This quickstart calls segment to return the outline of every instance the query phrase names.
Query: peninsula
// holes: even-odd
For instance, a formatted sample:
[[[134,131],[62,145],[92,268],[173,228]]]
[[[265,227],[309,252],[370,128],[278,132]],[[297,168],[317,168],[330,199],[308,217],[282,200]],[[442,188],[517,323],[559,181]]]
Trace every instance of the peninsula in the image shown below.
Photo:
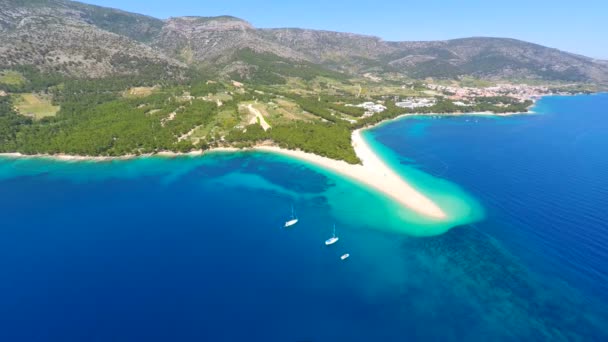
[[[360,131],[354,131],[352,137],[353,145],[357,155],[363,163],[355,165],[344,162],[297,150],[290,150],[279,148],[275,146],[256,146],[255,149],[274,153],[283,154],[315,164],[366,185],[388,196],[401,205],[427,217],[438,220],[447,219],[446,215],[439,206],[411,185],[383,162],[363,139]]]

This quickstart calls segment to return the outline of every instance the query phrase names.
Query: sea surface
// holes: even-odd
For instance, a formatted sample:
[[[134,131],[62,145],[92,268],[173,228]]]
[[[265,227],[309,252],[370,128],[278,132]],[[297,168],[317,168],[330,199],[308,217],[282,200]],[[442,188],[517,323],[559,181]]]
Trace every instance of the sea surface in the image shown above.
[[[432,222],[404,210],[374,191],[315,166],[281,156],[259,152],[215,153],[200,157],[156,158],[101,162],[65,162],[46,159],[0,159],[0,341],[512,341],[608,341],[608,93],[593,96],[545,97],[534,107],[535,114],[511,116],[406,117],[364,132],[364,136],[391,166],[449,211],[450,223]],[[292,205],[300,222],[289,230],[281,227],[290,217]],[[335,223],[339,242],[329,247],[324,245]],[[350,259],[340,261],[343,253],[350,253]]]

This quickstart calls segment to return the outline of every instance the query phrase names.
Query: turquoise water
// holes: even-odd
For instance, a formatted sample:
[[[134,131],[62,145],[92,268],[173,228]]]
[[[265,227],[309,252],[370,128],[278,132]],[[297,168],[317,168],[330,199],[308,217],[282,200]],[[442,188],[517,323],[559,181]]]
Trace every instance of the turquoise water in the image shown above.
[[[406,118],[365,132],[365,137],[390,165],[449,212],[450,223],[437,223],[397,206],[379,194],[319,168],[281,156],[261,153],[216,153],[203,157],[153,158],[106,162],[59,162],[41,159],[0,159],[0,206],[3,216],[0,228],[0,339],[8,341],[166,341],[301,341],[506,340],[605,340],[608,336],[607,292],[608,192],[608,113],[608,95],[544,98],[535,109],[540,114],[501,118],[486,117]],[[291,231],[281,228],[294,204],[300,221]],[[340,241],[329,248],[323,244],[335,222]],[[347,251],[352,256],[345,262],[338,257]]]

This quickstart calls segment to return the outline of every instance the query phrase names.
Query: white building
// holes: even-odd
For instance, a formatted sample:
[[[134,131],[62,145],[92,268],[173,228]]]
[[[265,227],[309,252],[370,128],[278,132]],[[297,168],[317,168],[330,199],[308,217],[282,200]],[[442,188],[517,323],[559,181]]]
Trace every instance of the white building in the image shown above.
[[[357,107],[365,109],[366,111],[363,116],[364,117],[368,117],[381,112],[386,111],[387,107],[381,104],[376,103],[372,102],[366,102],[356,105],[345,105],[348,106]]]
[[[410,98],[398,103],[397,101],[396,106],[403,108],[411,108],[409,109],[424,107],[430,107],[434,105],[435,105],[436,101],[434,98]]]

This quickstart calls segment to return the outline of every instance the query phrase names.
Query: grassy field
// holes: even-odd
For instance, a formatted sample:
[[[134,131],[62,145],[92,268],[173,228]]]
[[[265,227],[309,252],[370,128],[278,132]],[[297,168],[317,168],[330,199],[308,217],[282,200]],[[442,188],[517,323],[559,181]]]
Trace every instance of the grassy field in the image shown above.
[[[470,77],[462,77],[460,81],[460,85],[464,87],[474,87],[479,88],[495,86],[496,84],[492,82],[485,80],[478,79]]]
[[[201,139],[208,138],[216,134],[222,136],[232,129],[236,126],[240,124],[244,126],[249,124],[243,120],[247,117],[235,117],[233,110],[220,110],[215,118],[209,124],[197,127],[192,133],[189,138],[194,142],[197,142]]]
[[[219,93],[213,94],[203,97],[205,99],[203,100],[219,103],[227,102],[231,100],[232,100],[232,96],[228,94],[225,92],[221,92]]]
[[[60,107],[52,105],[50,96],[43,95],[30,93],[23,94],[19,94],[15,96],[15,105],[20,114],[32,117],[36,119],[40,119],[46,117],[53,116],[59,111]]]
[[[311,114],[304,112],[295,102],[285,99],[277,99],[271,103],[260,103],[255,106],[267,116],[269,124],[284,124],[295,120],[312,121],[319,121],[319,118]]]
[[[146,97],[152,94],[157,88],[158,87],[133,87],[124,92],[124,96],[128,98],[131,98]]]
[[[364,78],[353,79],[348,83],[343,82],[324,77],[317,77],[310,81],[306,81],[296,78],[289,78],[287,84],[277,87],[278,90],[304,96],[313,96],[321,94],[330,96],[343,94],[353,96],[358,96],[362,99],[375,96],[393,95],[405,97],[428,96],[420,91],[412,89],[408,86],[404,86],[406,82],[397,83],[393,82],[374,82]]]
[[[19,72],[7,70],[8,71],[0,71],[0,84],[15,85],[20,85],[24,84],[26,80],[25,79]]]

